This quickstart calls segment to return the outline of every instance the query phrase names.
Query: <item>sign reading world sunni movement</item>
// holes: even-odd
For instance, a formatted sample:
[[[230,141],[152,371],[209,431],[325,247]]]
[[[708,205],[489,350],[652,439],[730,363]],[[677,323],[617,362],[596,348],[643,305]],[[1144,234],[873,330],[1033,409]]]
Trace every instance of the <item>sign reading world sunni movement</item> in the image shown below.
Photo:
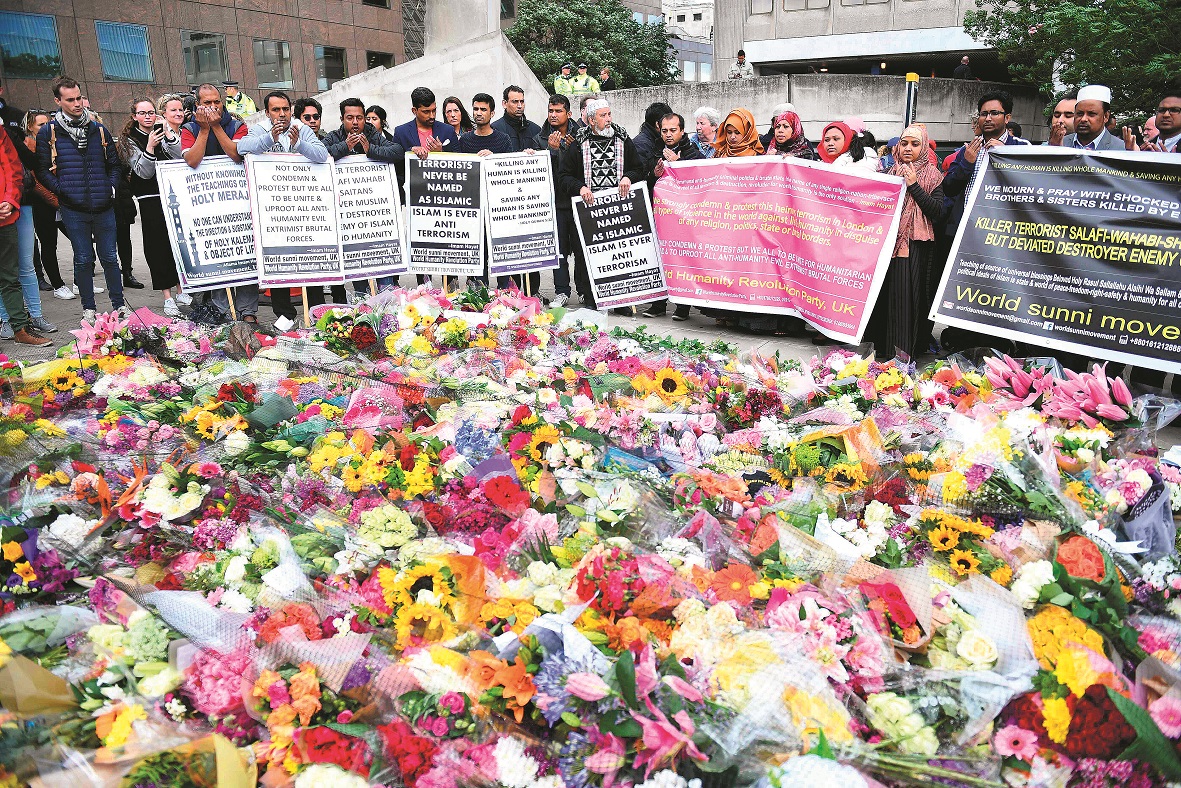
[[[197,168],[192,168],[183,160],[160,161],[156,166],[163,211],[170,229],[169,238],[182,287],[187,292],[197,292],[248,283],[257,281],[254,235],[245,168],[224,155],[204,158]]]
[[[972,189],[930,317],[936,321],[1061,350],[1177,373],[1181,371],[1181,157],[1169,154],[1110,152],[1098,153],[1056,148],[1008,149],[988,155]]]

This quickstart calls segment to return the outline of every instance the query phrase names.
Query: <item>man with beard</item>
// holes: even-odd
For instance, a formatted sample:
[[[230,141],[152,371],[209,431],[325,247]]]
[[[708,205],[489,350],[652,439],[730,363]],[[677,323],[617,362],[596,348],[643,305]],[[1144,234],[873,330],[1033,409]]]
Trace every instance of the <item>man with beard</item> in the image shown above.
[[[1101,150],[1125,150],[1125,145],[1108,131],[1107,124],[1111,117],[1110,105],[1112,96],[1110,88],[1100,85],[1089,85],[1080,89],[1075,107],[1075,133],[1066,136],[1063,141],[1063,147],[1092,151]]]
[[[666,174],[665,164],[677,161],[701,160],[705,158],[699,149],[685,133],[683,116],[675,113],[667,113],[660,120],[660,130],[663,146],[653,171],[656,180]],[[643,312],[643,316],[649,318],[661,317],[665,314],[667,307],[667,298],[653,303]],[[688,320],[690,307],[686,304],[678,304],[673,319],[677,321]]]

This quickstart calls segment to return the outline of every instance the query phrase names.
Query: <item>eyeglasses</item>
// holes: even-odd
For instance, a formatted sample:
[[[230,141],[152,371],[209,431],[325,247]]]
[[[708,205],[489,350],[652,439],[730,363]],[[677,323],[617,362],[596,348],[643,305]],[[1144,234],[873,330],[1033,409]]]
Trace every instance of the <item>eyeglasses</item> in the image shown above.
[[[154,110],[150,110],[148,111],[137,111],[132,114],[138,117],[138,116],[149,117],[154,116],[158,113]]]
[[[318,114],[314,114],[308,113],[302,115],[301,118],[306,121],[319,120],[321,116]]]
[[[1004,110],[981,110],[978,114],[979,118],[997,117],[1001,117],[1007,114]]]
[[[1181,115],[1181,106],[1171,106],[1167,107],[1161,106],[1156,109],[1156,114],[1166,114]]]

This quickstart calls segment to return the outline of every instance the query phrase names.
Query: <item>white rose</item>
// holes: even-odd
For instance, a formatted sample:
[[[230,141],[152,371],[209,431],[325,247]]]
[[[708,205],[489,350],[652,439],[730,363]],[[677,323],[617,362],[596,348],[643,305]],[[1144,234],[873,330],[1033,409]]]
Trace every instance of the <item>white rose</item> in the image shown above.
[[[1085,447],[1083,447],[1076,450],[1076,455],[1078,459],[1085,463],[1089,463],[1093,461],[1095,457],[1094,451]]]
[[[880,727],[876,720],[887,721],[899,720],[912,712],[912,706],[906,698],[899,696],[892,692],[885,692],[872,695],[867,700],[867,704],[870,714],[875,718],[874,725]]]
[[[224,578],[227,585],[239,585],[244,579],[248,562],[244,556],[237,555],[230,559],[225,571]]]
[[[987,670],[995,664],[999,656],[996,645],[986,636],[975,630],[965,631],[956,646],[956,653],[967,662],[974,670]]]
[[[904,753],[927,756],[934,756],[938,750],[939,744],[937,737],[933,729],[928,726],[923,728],[899,743],[899,750]]]
[[[536,607],[544,612],[551,612],[555,613],[564,611],[563,597],[563,593],[562,589],[554,585],[550,585],[538,589],[533,597],[533,603]]]

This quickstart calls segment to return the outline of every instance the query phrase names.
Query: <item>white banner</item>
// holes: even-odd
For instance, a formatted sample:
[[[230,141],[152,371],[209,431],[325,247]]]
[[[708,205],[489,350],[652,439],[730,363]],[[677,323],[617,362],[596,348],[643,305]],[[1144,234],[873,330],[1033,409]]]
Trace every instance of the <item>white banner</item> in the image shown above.
[[[593,206],[588,207],[579,196],[572,198],[576,222],[594,292],[595,304],[599,309],[632,306],[668,297],[668,288],[653,223],[646,183],[633,184],[627,197],[621,196],[617,188],[595,192]]]
[[[334,168],[341,250],[345,280],[355,280],[400,275],[408,270],[403,258],[400,202],[398,193],[396,172],[393,163],[374,161],[365,156],[355,155],[336,160]]]
[[[495,275],[510,275],[557,268],[559,253],[554,197],[554,186],[548,150],[533,155],[511,154],[488,156],[483,159],[484,190],[490,252],[490,274]]]
[[[484,273],[484,234],[481,159],[473,155],[431,154],[423,161],[413,154],[406,155],[406,180],[408,215],[407,241],[409,270],[414,273],[427,274],[478,276]]]
[[[247,155],[246,164],[257,248],[258,279],[261,286],[305,286],[342,283],[343,274],[332,161],[317,164],[296,153],[280,153]]]
[[[225,156],[206,157],[195,170],[182,160],[158,161],[156,168],[162,206],[169,229],[169,238],[183,291],[200,292],[257,281],[254,233],[246,174],[244,167]]]

